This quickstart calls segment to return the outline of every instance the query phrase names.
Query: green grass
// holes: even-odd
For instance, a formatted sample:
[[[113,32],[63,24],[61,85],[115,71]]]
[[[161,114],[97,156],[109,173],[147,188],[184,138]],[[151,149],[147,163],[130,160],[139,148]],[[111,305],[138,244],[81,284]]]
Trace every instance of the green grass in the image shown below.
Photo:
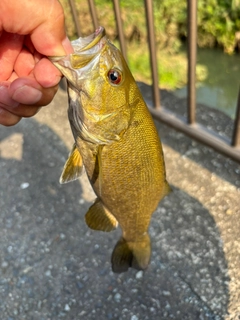
[[[187,82],[187,57],[185,52],[175,53],[170,54],[167,50],[162,49],[158,49],[157,52],[158,69],[159,79],[159,86],[166,89],[171,90],[185,86]],[[136,80],[151,84],[151,72],[150,63],[147,45],[141,45],[136,43],[132,43],[127,47],[128,63],[130,68]],[[203,81],[207,76],[207,69],[202,65],[198,64],[196,72],[198,82],[199,81]]]

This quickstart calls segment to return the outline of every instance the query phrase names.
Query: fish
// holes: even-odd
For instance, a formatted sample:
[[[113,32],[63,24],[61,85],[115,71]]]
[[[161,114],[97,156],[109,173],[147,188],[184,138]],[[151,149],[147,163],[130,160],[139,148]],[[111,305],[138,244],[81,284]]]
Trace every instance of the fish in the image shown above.
[[[100,231],[109,232],[120,226],[122,233],[113,250],[111,258],[112,271],[116,273],[126,272],[130,267],[139,270],[145,270],[149,265],[151,254],[151,242],[148,230],[151,218],[159,203],[171,190],[166,178],[166,173],[162,145],[151,115],[135,81],[120,51],[108,40],[104,27],[99,27],[92,35],[72,41],[73,53],[63,57],[51,57],[51,61],[67,79],[68,97],[69,102],[68,116],[74,139],[74,145],[60,177],[60,183],[66,183],[78,179],[84,167],[90,183],[96,195],[96,200],[90,207],[85,216],[85,221],[89,228]]]

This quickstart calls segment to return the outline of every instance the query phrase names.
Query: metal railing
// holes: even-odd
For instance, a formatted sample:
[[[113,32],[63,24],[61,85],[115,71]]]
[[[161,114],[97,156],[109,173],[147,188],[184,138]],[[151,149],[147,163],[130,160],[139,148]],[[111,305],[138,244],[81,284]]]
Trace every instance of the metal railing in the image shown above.
[[[161,106],[161,101],[160,97],[156,49],[154,28],[153,7],[152,0],[144,0],[146,16],[146,24],[148,35],[148,39],[152,79],[152,84],[154,108],[149,108],[154,118],[168,125],[198,141],[233,159],[240,163],[240,89],[238,94],[237,108],[234,123],[234,128],[232,134],[232,139],[223,138],[216,133],[211,132],[205,127],[196,122],[196,67],[197,45],[197,0],[187,0],[188,10],[188,81],[187,118],[180,117]],[[116,24],[121,51],[127,60],[126,46],[121,15],[120,0],[113,0],[113,5]],[[81,30],[77,16],[74,0],[68,0],[70,5],[76,29],[79,37],[81,35]],[[96,30],[98,23],[96,7],[93,0],[88,0],[93,25]]]

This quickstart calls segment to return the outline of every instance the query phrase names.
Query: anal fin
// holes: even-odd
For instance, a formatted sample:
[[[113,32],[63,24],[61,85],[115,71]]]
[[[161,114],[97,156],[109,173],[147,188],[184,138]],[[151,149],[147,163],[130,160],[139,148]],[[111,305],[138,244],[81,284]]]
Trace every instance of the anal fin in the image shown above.
[[[71,152],[64,166],[60,179],[60,183],[62,184],[67,183],[71,181],[73,181],[80,177],[83,167],[83,162],[82,157],[78,149],[77,148],[76,144],[74,144]]]
[[[100,199],[96,199],[95,203],[91,206],[85,216],[85,220],[89,228],[96,230],[102,231],[109,232],[113,230],[118,226],[118,222],[114,216],[105,208]]]

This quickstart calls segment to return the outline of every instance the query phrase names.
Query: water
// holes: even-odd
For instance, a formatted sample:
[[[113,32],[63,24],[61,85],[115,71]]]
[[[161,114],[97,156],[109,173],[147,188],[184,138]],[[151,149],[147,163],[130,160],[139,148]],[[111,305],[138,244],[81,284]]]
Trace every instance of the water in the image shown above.
[[[232,118],[236,117],[235,116],[238,93],[240,86],[240,54],[236,54],[231,56],[224,54],[221,50],[213,49],[198,49],[197,62],[205,67],[207,71],[207,76],[202,82],[198,82],[196,86],[197,88],[196,92],[197,102],[221,110]],[[178,89],[174,92],[180,98],[186,97],[187,93],[186,87]]]

